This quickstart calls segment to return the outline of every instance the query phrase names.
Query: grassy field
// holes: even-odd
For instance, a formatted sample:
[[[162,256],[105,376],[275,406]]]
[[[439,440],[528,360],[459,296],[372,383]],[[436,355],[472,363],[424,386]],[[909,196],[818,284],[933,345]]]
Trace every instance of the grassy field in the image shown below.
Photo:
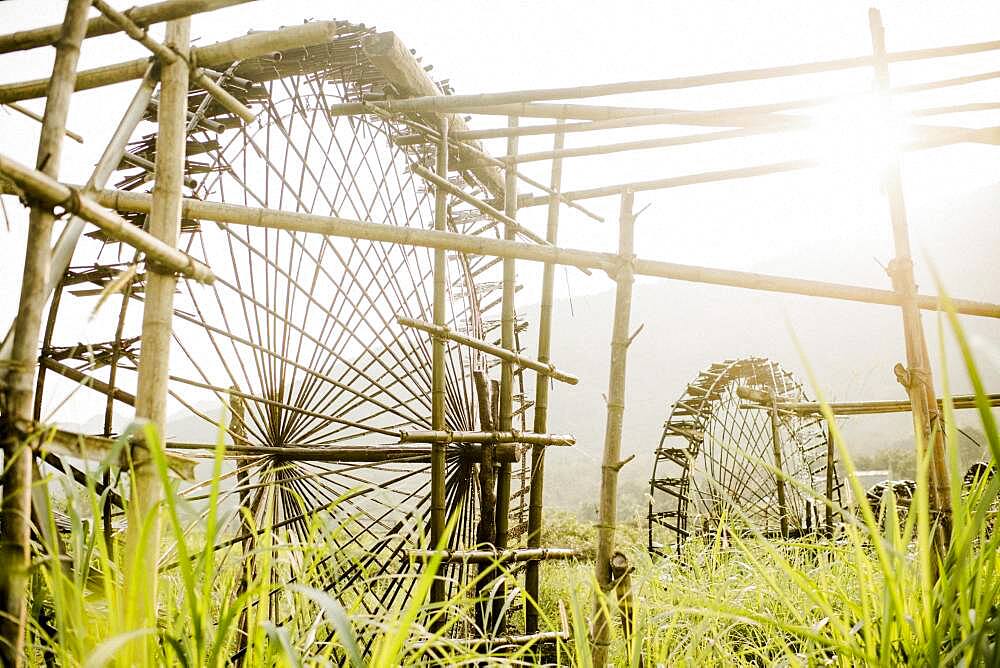
[[[617,627],[610,656],[616,665],[631,666],[822,666],[1000,666],[1000,533],[993,531],[1000,494],[1000,475],[985,478],[963,493],[959,475],[957,435],[950,427],[945,435],[952,464],[952,538],[944,555],[932,548],[933,524],[927,497],[928,458],[918,458],[918,490],[909,511],[898,518],[892,497],[887,498],[885,518],[880,520],[867,505],[839,511],[843,522],[832,541],[816,537],[775,543],[751,532],[721,531],[689,540],[680,558],[651,558],[645,553],[643,528],[637,523],[621,525],[617,541],[634,566],[635,633],[628,644]],[[317,541],[300,549],[295,562],[270,545],[266,532],[256,550],[262,576],[243,589],[238,586],[240,562],[218,563],[215,551],[203,547],[216,541],[216,512],[210,512],[199,536],[184,535],[177,499],[169,492],[164,504],[164,544],[177,544],[177,567],[161,574],[156,625],[135,624],[148,610],[137,610],[121,574],[143,555],[115,553],[110,559],[99,526],[83,518],[98,516],[99,499],[91,487],[84,501],[91,504],[91,513],[70,513],[69,569],[37,553],[29,641],[31,665],[87,666],[128,665],[222,666],[236,651],[240,613],[249,606],[249,641],[242,659],[249,666],[362,665],[531,665],[542,662],[591,667],[587,638],[594,586],[592,562],[544,562],[542,602],[545,628],[560,628],[560,602],[565,606],[571,639],[544,650],[530,645],[507,651],[489,651],[452,637],[475,604],[471,586],[440,607],[426,605],[435,565],[415,572],[414,594],[404,608],[383,616],[363,612],[362,601],[340,601],[309,585],[311,571],[330,550],[327,534],[317,528]],[[592,549],[595,529],[563,514],[550,513],[543,544]],[[966,347],[967,371],[980,398],[980,420],[994,462],[1000,460],[1000,434]],[[276,598],[302,612],[280,625],[268,620],[265,610]],[[864,499],[843,441],[833,434],[855,498]],[[273,593],[265,584],[271,570],[288,579],[294,562],[297,582]],[[162,481],[169,482],[164,458],[155,456]],[[514,586],[513,610],[524,607]],[[946,424],[953,425],[949,402],[945,404]],[[211,510],[219,484],[216,479],[208,506]],[[519,626],[521,612],[513,612],[510,621]],[[221,472],[221,449],[217,454],[217,472]]]

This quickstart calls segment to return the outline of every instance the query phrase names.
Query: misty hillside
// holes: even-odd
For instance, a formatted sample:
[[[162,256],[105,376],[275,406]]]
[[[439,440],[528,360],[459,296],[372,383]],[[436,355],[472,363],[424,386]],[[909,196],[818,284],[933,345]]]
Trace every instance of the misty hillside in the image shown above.
[[[890,370],[896,362],[905,362],[901,318],[896,308],[667,281],[636,283],[633,301],[632,327],[645,326],[630,349],[623,453],[639,455],[621,471],[624,485],[633,492],[649,479],[652,456],[670,405],[701,369],[722,359],[757,355],[775,359],[810,386],[791,332],[795,331],[826,400],[904,399],[906,395]],[[555,311],[553,361],[561,368],[579,375],[581,383],[574,387],[560,384],[552,394],[550,430],[573,432],[579,440],[575,448],[550,448],[546,493],[548,504],[572,508],[591,505],[597,491],[603,438],[613,296],[613,291],[557,301]],[[932,279],[921,259],[920,248],[942,250],[932,258],[951,295],[1000,302],[1000,288],[993,279],[995,257],[1000,249],[1000,229],[994,216],[1000,205],[999,184],[937,211],[910,211],[913,228],[926,230],[924,236],[913,240],[921,291],[934,292]],[[858,253],[846,238],[839,247],[805,248],[798,255],[755,268],[761,272],[889,288],[889,280],[869,253]],[[910,414],[853,417],[842,424],[852,451],[868,452],[897,443],[910,433]],[[1000,388],[1000,370],[995,345],[1000,339],[1000,323],[979,318],[962,318],[976,347],[987,388]],[[953,345],[947,345],[952,393],[971,392]],[[931,355],[936,367],[936,388],[942,390],[935,315],[923,317]],[[530,321],[537,321],[537,305],[522,309]],[[975,425],[976,417],[968,412],[960,417]],[[536,333],[529,329],[530,351]]]

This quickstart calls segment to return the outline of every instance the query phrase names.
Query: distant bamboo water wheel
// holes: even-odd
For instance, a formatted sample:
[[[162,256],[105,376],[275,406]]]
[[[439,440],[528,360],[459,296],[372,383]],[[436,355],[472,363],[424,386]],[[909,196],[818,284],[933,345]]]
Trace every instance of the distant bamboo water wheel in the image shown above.
[[[190,453],[216,441],[220,419],[228,424],[222,438],[241,452],[231,456],[222,485],[222,508],[245,508],[252,522],[231,513],[219,539],[219,549],[236,558],[252,554],[260,534],[282,549],[269,577],[274,586],[271,619],[293,614],[283,603],[282,583],[301,578],[308,558],[295,547],[325,542],[331,548],[309,567],[309,585],[325,589],[362,614],[397,609],[409,601],[419,567],[407,555],[430,531],[430,446],[399,446],[401,432],[431,428],[431,341],[424,333],[398,325],[397,316],[432,321],[433,250],[184,218],[179,247],[211,267],[217,279],[210,287],[181,280],[175,295],[167,438]],[[190,91],[186,173],[188,196],[214,201],[314,213],[422,229],[434,227],[434,195],[408,167],[415,162],[433,168],[433,145],[395,142],[421,119],[392,116],[335,117],[327,112],[329,105],[365,97],[411,95],[393,62],[417,63],[408,50],[372,54],[381,45],[399,46],[390,34],[343,22],[334,41],[232,64],[217,75],[220,85],[259,113],[246,125],[199,90]],[[54,303],[45,333],[37,417],[56,422],[68,393],[92,394],[102,415],[91,430],[114,436],[131,420],[139,354],[145,265],[142,258],[97,232],[82,239]],[[448,253],[447,327],[482,339],[499,339],[497,259]],[[474,546],[479,516],[476,449],[456,446],[448,450],[447,512],[459,515],[450,547]],[[480,404],[472,374],[492,363],[471,348],[447,344],[447,428],[477,431]],[[134,140],[121,166],[120,189],[148,190],[157,145],[153,126]],[[449,225],[453,231],[498,236],[498,227],[455,200],[449,206]],[[524,531],[527,470],[514,461],[510,534]],[[103,306],[114,314],[82,326],[80,317],[116,280],[127,296]],[[210,468],[198,467],[199,481],[183,491],[202,521]],[[450,180],[469,191],[497,188],[472,170]],[[467,580],[469,565],[453,564],[444,569],[452,591]],[[144,214],[126,214],[135,225],[144,224]],[[526,405],[515,406],[523,430]]]
[[[677,550],[691,534],[714,531],[723,523],[734,530],[751,525],[768,535],[797,534],[817,526],[824,512],[800,487],[790,481],[783,482],[764,463],[782,471],[790,479],[821,494],[825,492],[827,439],[822,418],[774,411],[745,401],[738,394],[740,388],[756,389],[794,402],[807,400],[800,382],[776,363],[759,357],[715,363],[697,375],[673,405],[657,448],[650,488],[648,523],[649,550],[663,554],[672,546]]]

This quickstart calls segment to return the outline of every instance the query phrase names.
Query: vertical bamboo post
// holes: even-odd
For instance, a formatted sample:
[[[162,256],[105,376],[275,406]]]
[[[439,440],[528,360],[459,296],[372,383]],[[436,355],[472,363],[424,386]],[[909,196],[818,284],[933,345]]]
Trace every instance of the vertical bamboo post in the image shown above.
[[[833,534],[833,509],[831,503],[833,498],[835,465],[834,446],[831,421],[827,421],[826,426],[826,434],[827,438],[825,488],[825,493],[827,501],[825,505],[825,530],[827,538],[832,538]]]
[[[513,258],[503,258],[501,330],[501,345],[508,350],[515,351],[515,309],[514,300],[516,284],[516,264]],[[496,518],[497,546],[500,550],[506,546],[509,520],[511,463],[503,462],[498,466]],[[513,395],[513,365],[505,360],[501,365],[501,375],[499,397],[499,430],[508,432],[512,429]],[[512,160],[517,155],[518,137],[509,137],[507,143],[507,155],[512,157],[505,168],[504,214],[511,219],[517,219],[517,184],[516,163]],[[514,240],[516,235],[515,227],[509,224],[504,225],[505,240]],[[518,118],[511,115],[508,119],[508,127],[517,127]]]
[[[42,314],[47,297],[46,289],[50,263],[50,247],[54,217],[51,211],[35,206],[31,211],[19,303],[2,416],[4,467],[0,524],[4,533],[0,537],[0,662],[6,666],[23,666],[27,599],[27,581],[30,562],[30,523],[33,456],[31,444],[23,438],[20,422],[32,418],[35,374]],[[71,96],[74,89],[80,46],[86,30],[90,0],[71,0],[67,7],[48,90],[36,164],[36,168],[49,176],[58,177],[62,144]]]
[[[161,95],[158,107],[158,129],[155,160],[155,177],[149,233],[174,246],[179,238],[185,153],[185,121],[187,108],[188,66],[182,57],[175,62],[163,65],[161,72]],[[128,507],[128,526],[126,534],[127,580],[134,628],[150,628],[156,626],[157,584],[156,566],[160,539],[159,504],[163,491],[147,449],[136,446],[133,450],[133,468],[131,498]],[[135,406],[137,418],[145,418],[155,425],[162,438],[165,423],[170,345],[176,277],[147,261],[141,349]],[[185,18],[166,23],[165,43],[186,56],[189,49],[190,18]]]
[[[611,560],[615,546],[615,531],[617,507],[617,488],[618,474],[621,467],[621,446],[623,426],[627,353],[629,342],[630,313],[634,275],[634,236],[633,193],[626,188],[621,194],[619,249],[621,265],[614,277],[617,284],[611,347],[605,440],[604,444],[597,537],[596,577],[600,589],[595,593],[594,618],[591,634],[591,650],[594,666],[603,667],[607,662],[607,655],[610,642],[610,621],[608,596],[614,587]]]
[[[495,546],[496,534],[495,528],[496,476],[494,459],[496,447],[484,442],[479,475],[480,496],[480,520],[477,529],[477,545],[483,548]],[[490,391],[491,387],[485,371],[478,370],[473,372],[478,401],[480,427],[483,432],[495,431],[491,395]],[[485,629],[491,603],[483,597],[483,592],[487,585],[486,576],[493,564],[485,563],[479,566],[478,574],[475,616],[477,628]]]
[[[915,284],[899,156],[893,156],[886,166],[883,178],[883,186],[888,199],[896,257],[890,263],[889,272],[894,289],[900,297],[908,368],[902,376],[911,402],[917,448],[930,448],[931,465],[929,474],[931,511],[937,521],[935,544],[942,558],[949,540],[951,517],[951,499],[943,436],[931,369],[917,299],[917,288]],[[886,54],[884,28],[879,10],[872,7],[869,11],[869,18],[877,89],[884,97],[889,95],[889,72]]]
[[[632,567],[629,563],[627,556],[622,551],[615,551],[611,559],[611,566],[612,576],[615,582],[615,589],[623,635],[626,648],[626,654],[631,661],[632,637],[635,625],[632,584],[631,579]]]
[[[789,532],[785,482],[783,475],[783,466],[781,445],[780,422],[776,397],[772,394],[771,398],[772,404],[770,412],[771,437],[773,461],[775,468],[775,478],[781,536],[788,539]]]
[[[432,467],[431,540],[433,549],[438,549],[446,528],[446,443],[435,443],[432,447]],[[434,336],[432,342],[432,430],[446,430],[445,369],[445,341],[442,337]],[[446,253],[442,248],[434,251],[434,273],[433,320],[435,325],[446,326]],[[446,180],[448,171],[448,117],[442,114],[436,160],[436,173]],[[447,192],[442,188],[435,188],[435,229],[441,231],[447,230]],[[442,577],[435,577],[431,591],[431,602],[440,602],[444,600],[444,581]]]
[[[527,543],[528,549],[541,547],[545,446],[535,445],[532,449]],[[543,272],[538,341],[538,360],[546,364],[550,359],[555,264],[545,263]],[[540,561],[529,561],[526,568],[525,585],[528,598],[525,614],[525,633],[529,635],[537,632],[539,611],[536,605],[539,597],[539,579]],[[536,433],[547,433],[547,420],[550,379],[540,374],[536,374],[535,401],[533,428]],[[555,246],[558,241],[559,200],[553,196],[548,207],[546,241]],[[552,162],[550,188],[557,194],[561,188],[562,158],[555,158]],[[563,148],[565,133],[560,130],[555,134],[553,150],[557,151]],[[559,120],[561,126],[565,121]]]
[[[254,569],[251,541],[252,527],[250,520],[245,513],[248,509],[249,490],[242,488],[249,483],[248,474],[242,470],[237,470],[237,484],[239,488],[239,511],[241,515],[241,527],[240,532],[244,561],[236,596],[241,596],[246,592],[253,577]],[[229,393],[228,400],[231,412],[229,431],[232,436],[234,445],[246,445],[245,405],[243,397],[238,394],[238,388],[234,386]],[[237,649],[238,665],[245,665],[247,657],[247,648],[249,644],[249,606],[244,606],[240,613],[238,624]],[[237,467],[243,466],[241,462],[237,461]]]

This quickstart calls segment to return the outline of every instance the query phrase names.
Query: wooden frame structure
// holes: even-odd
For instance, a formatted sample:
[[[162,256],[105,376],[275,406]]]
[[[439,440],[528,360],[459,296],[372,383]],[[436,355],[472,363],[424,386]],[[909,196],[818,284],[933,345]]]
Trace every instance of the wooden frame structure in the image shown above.
[[[888,79],[889,64],[998,50],[1000,41],[887,53],[879,13],[870,14],[874,55],[769,68],[593,86],[454,96],[432,80],[395,34],[370,31],[350,46],[365,57],[358,67],[379,82],[352,90],[353,99],[323,108],[326,118],[374,119],[406,131],[393,134],[396,145],[410,148],[414,172],[434,188],[434,224],[426,228],[388,225],[368,219],[183,197],[185,136],[197,128],[238,128],[255,115],[252,99],[264,83],[336,56],[342,23],[316,22],[188,50],[186,17],[244,0],[169,0],[123,14],[96,0],[103,17],[88,21],[89,0],[72,0],[63,25],[0,37],[0,53],[57,44],[57,61],[50,79],[0,85],[0,105],[46,96],[38,169],[29,169],[0,153],[0,171],[5,191],[19,194],[33,211],[20,307],[13,334],[4,401],[5,466],[0,597],[4,663],[16,664],[22,658],[33,456],[23,428],[41,399],[43,372],[67,367],[53,353],[46,333],[36,388],[35,371],[44,305],[66,273],[85,220],[97,224],[107,239],[125,243],[146,256],[143,347],[139,363],[140,388],[132,400],[137,413],[164,427],[164,399],[169,381],[168,352],[177,274],[211,283],[216,272],[176,245],[186,221],[215,221],[223,230],[234,226],[433,250],[431,323],[413,317],[405,324],[431,334],[430,431],[410,440],[432,444],[412,454],[431,463],[430,536],[435,550],[445,538],[449,441],[479,444],[465,455],[480,468],[481,500],[477,550],[448,550],[448,560],[526,562],[526,643],[538,638],[539,560],[573,555],[540,546],[544,451],[572,439],[549,436],[548,378],[572,381],[551,363],[553,270],[557,264],[606,272],[617,284],[600,507],[597,577],[600,588],[592,640],[595,664],[604,665],[611,629],[608,595],[628,571],[615,565],[615,491],[620,459],[632,281],[639,275],[900,307],[907,345],[908,391],[921,446],[931,446],[935,508],[942,517],[939,546],[947,539],[947,490],[936,410],[919,311],[939,309],[938,297],[915,293],[898,165],[891,165],[886,178],[896,249],[890,290],[669,263],[636,257],[632,243],[633,193],[812,168],[816,161],[804,159],[563,192],[561,161],[575,157],[710,141],[802,127],[795,112],[829,102],[825,97],[704,111],[569,104],[560,101],[630,93],[668,90],[871,67],[884,94],[902,95],[1000,77],[996,71],[892,89]],[[137,79],[143,82],[91,181],[80,189],[58,181],[58,154],[71,92]],[[482,257],[484,267],[502,263],[499,344],[448,327],[445,274],[451,258]],[[480,428],[457,439],[446,421],[448,395],[445,352],[460,347],[500,360],[500,384],[492,391],[482,368],[476,374]],[[621,197],[620,244],[616,253],[600,253],[558,246],[559,204],[590,214],[583,199]],[[521,355],[514,302],[517,260],[545,263],[537,356]],[[120,30],[149,48],[158,67],[143,59],[76,72],[76,53],[83,38]],[[566,150],[563,134],[666,124],[717,127],[722,130],[690,136]],[[509,442],[532,445],[529,471],[526,550],[508,548],[513,457],[503,452]],[[125,144],[148,106],[157,78],[163,91],[156,105],[162,151],[147,143],[147,157],[126,150]],[[962,142],[997,143],[995,129],[919,129],[918,149]],[[103,187],[119,160],[145,168],[156,185],[152,195]],[[108,349],[114,361],[110,383],[71,369],[68,376],[108,395],[108,406],[124,397],[113,378],[125,347],[120,327]],[[502,230],[502,238],[488,238],[458,223],[449,205],[459,199]],[[233,388],[222,403],[240,399],[240,424],[251,427],[252,410],[288,408],[281,401]],[[517,222],[519,208],[547,205],[549,226],[543,239]],[[157,497],[156,482],[143,475],[141,448],[135,448],[134,494],[151,508]],[[513,427],[530,407],[523,397],[523,369],[536,372],[533,433]],[[551,185],[543,186],[517,171],[518,163],[552,160]],[[517,138],[552,133],[555,142],[551,152],[519,155]],[[508,115],[506,128],[470,130],[460,114]],[[55,207],[77,216],[50,255],[50,237]],[[1000,305],[953,300],[959,314],[998,318]],[[387,446],[338,451],[346,461],[386,459]],[[507,137],[506,156],[486,157],[477,138]],[[255,449],[242,426],[228,454],[238,458]],[[145,26],[169,19],[166,43],[150,40]],[[358,423],[298,408],[295,413],[355,427]],[[371,431],[406,443],[406,430],[379,426]],[[284,459],[309,458],[305,448],[288,442]],[[187,104],[188,77],[201,90],[195,110]],[[553,119],[556,123],[522,127],[520,117]],[[140,585],[154,591],[155,568],[149,567]],[[447,594],[439,580],[431,592],[435,603]],[[518,193],[519,180],[542,193]],[[148,563],[155,563],[155,544],[146,544]],[[953,113],[958,106],[927,111],[926,115]],[[55,292],[49,320],[54,318],[60,292]],[[454,188],[456,172],[470,188]]]

